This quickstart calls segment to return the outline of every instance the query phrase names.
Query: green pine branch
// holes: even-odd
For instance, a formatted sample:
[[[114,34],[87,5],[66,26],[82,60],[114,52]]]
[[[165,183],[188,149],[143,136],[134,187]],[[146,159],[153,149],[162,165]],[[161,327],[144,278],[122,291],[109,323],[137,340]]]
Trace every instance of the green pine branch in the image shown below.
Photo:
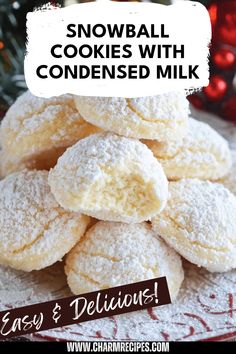
[[[23,67],[25,48],[24,34],[21,35],[19,29],[18,14],[21,10],[22,5],[26,4],[26,0],[10,1],[0,0],[0,111],[6,110],[9,106],[26,87],[24,77],[24,71]]]

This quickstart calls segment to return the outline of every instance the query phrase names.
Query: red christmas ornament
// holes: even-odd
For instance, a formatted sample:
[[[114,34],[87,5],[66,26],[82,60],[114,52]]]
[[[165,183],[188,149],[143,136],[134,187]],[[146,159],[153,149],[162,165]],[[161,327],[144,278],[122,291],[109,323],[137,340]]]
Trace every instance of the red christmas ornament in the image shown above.
[[[216,3],[214,1],[213,4],[212,2],[208,8],[208,11],[211,23],[213,34],[214,32],[217,19],[217,10],[218,8]]]
[[[228,98],[225,102],[223,106],[223,116],[227,119],[232,121],[236,123],[236,95],[232,95],[232,96]]]
[[[202,93],[197,93],[189,97],[189,100],[195,107],[212,112],[232,121],[236,122],[236,77],[235,73],[236,65],[236,0],[210,0],[206,1],[212,28],[212,39],[210,47],[210,73],[211,73],[209,85],[203,89]]]
[[[215,33],[217,40],[225,44],[236,46],[236,0],[227,0],[221,1],[223,0],[219,1],[218,0],[217,7],[216,32]]]
[[[212,60],[216,67],[220,69],[225,70],[231,69],[236,62],[236,57],[232,50],[231,50],[227,48],[221,48],[217,50],[212,54]]]
[[[235,18],[235,23],[234,21],[232,25],[230,20],[230,24],[221,25],[223,26],[220,28],[219,29],[219,37],[222,42],[229,45],[236,46],[236,20]]]
[[[226,82],[222,77],[218,75],[215,75],[210,78],[209,86],[203,88],[203,91],[206,97],[211,101],[218,101],[223,98],[227,90],[227,86],[228,87]]]
[[[202,98],[195,94],[188,96],[188,99],[191,104],[196,108],[199,109],[203,109],[204,107]]]

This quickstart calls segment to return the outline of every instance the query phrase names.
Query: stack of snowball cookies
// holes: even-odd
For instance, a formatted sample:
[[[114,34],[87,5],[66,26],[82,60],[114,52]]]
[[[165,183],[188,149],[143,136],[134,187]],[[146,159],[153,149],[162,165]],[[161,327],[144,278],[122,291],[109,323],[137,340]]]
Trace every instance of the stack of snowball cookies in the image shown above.
[[[65,257],[65,271],[70,288],[75,295],[166,275],[172,301],[176,298],[184,278],[181,256],[191,262],[212,272],[223,272],[236,268],[236,156],[230,152],[227,141],[208,125],[189,116],[189,106],[184,92],[173,92],[157,96],[138,98],[122,98],[88,97],[65,95],[47,99],[35,97],[28,90],[11,106],[1,123],[0,134],[1,149],[0,156],[0,264],[25,271],[38,270],[49,266]]]

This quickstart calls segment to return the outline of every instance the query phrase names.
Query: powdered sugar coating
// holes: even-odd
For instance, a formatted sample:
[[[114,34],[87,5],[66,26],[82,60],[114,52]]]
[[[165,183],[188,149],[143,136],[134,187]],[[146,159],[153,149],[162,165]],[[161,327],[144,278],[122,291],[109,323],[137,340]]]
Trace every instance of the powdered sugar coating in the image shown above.
[[[152,227],[167,243],[188,260],[193,263],[204,267],[210,271],[224,272],[236,267],[236,197],[228,190],[220,184],[192,179],[188,179],[169,183],[169,199],[166,207],[163,212],[152,219]]]
[[[218,181],[218,183],[221,183],[227,188],[235,195],[236,195],[236,150],[231,150],[231,153],[233,164],[228,174],[223,178]]]
[[[121,285],[162,276],[166,276],[172,300],[176,297],[184,277],[181,261],[180,257],[161,240],[151,229],[150,225],[145,223],[129,225],[121,223],[105,222],[97,222],[86,234],[82,241],[77,244],[67,257],[65,270],[67,275],[68,283],[72,291],[76,294],[84,293],[97,290]]]
[[[59,159],[56,166],[49,172],[49,182],[52,191],[59,204],[68,210],[79,211],[99,219],[111,221],[132,222],[139,222],[150,219],[154,215],[162,210],[165,205],[167,198],[168,183],[161,166],[154,157],[151,151],[143,144],[136,140],[119,136],[111,133],[98,133],[90,136],[80,141],[65,152]]]
[[[18,269],[29,271],[46,267],[61,259],[75,244],[81,237],[85,231],[86,227],[89,222],[89,218],[85,216],[65,211],[58,204],[50,191],[47,181],[49,174],[45,171],[25,171],[13,173],[0,182],[0,263]]]
[[[225,273],[210,273],[204,269],[197,268],[185,261],[185,280],[175,303],[165,306],[153,308],[149,311],[138,311],[113,317],[108,317],[100,320],[90,321],[81,324],[65,327],[59,331],[52,329],[39,334],[32,339],[37,340],[39,335],[43,336],[45,340],[49,339],[73,341],[82,340],[96,340],[100,341],[107,340],[124,340],[161,341],[168,337],[170,341],[202,340],[222,336],[226,337],[234,335],[236,319],[234,315],[232,299],[231,294],[236,282],[236,270]],[[32,303],[42,302],[65,297],[70,295],[68,288],[65,288],[64,277],[60,263],[40,271],[27,273],[0,266],[0,297],[2,310],[14,307],[26,306]],[[210,116],[210,122],[229,139],[233,148],[236,148],[236,127],[229,122]],[[59,265],[60,271],[54,271]],[[200,113],[204,117],[205,113]]]
[[[178,180],[184,178],[197,178],[207,180],[216,180],[222,177],[228,173],[231,167],[232,163],[228,142],[206,123],[200,122],[190,117],[189,122],[189,129],[187,134],[182,141],[170,141],[165,143],[161,143],[153,140],[148,141],[144,141],[161,163],[169,180]]]
[[[82,116],[89,122],[101,128],[106,131],[111,131],[124,136],[141,139],[155,139],[161,141],[165,141],[169,139],[174,139],[177,135],[180,139],[186,133],[189,110],[188,102],[184,92],[171,92],[171,93],[155,96],[135,98],[101,97],[91,97],[75,96],[75,104]]]
[[[24,167],[33,168],[38,167],[37,162],[41,159],[40,169],[51,167],[55,164],[58,157],[64,152],[67,147],[72,145],[80,139],[88,135],[99,131],[99,129],[85,122],[75,107],[72,95],[64,95],[47,99],[33,96],[29,91],[24,92],[9,109],[6,114],[1,124],[0,132],[1,142],[5,158],[5,165],[3,169],[6,175],[11,172]],[[53,165],[45,166],[41,166],[46,162],[49,157]]]

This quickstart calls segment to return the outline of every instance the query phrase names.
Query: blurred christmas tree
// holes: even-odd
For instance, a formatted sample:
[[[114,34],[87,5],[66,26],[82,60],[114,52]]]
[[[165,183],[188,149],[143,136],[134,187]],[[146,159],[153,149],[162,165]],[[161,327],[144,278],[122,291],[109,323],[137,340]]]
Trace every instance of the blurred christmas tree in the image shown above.
[[[25,89],[25,85],[23,71],[24,49],[24,35],[25,37],[24,29],[19,28],[22,22],[18,16],[19,12],[26,2],[25,0],[14,1],[6,1],[0,0],[0,74],[1,78],[0,85],[0,115],[4,113],[8,106],[13,101],[20,91]]]
[[[15,1],[11,0],[0,0],[0,118],[2,117],[9,106],[16,98],[20,93],[26,89],[26,86],[24,78],[24,58],[25,52],[26,30],[26,14],[34,8],[43,4],[48,3],[48,1],[35,1],[19,0]],[[62,4],[61,0],[56,2]]]

